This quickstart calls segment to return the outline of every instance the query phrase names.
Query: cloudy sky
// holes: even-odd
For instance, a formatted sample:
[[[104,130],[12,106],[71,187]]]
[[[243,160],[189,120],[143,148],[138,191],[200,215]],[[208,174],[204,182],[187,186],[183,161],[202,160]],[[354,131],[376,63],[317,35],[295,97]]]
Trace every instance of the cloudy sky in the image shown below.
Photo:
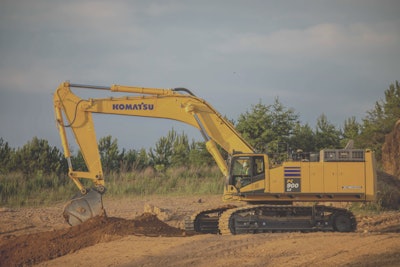
[[[186,87],[208,101],[222,114],[233,120],[259,102],[270,105],[277,96],[282,104],[299,114],[302,122],[313,126],[323,112],[334,125],[341,127],[345,119],[354,116],[360,121],[379,99],[383,99],[385,90],[400,77],[400,2],[396,0],[290,1],[227,1],[153,1],[17,0],[1,0],[0,5],[0,136],[13,147],[21,147],[35,136],[48,140],[51,145],[61,146],[54,120],[52,94],[60,83],[66,80],[76,83],[101,85],[105,86],[113,84],[163,88]],[[132,148],[150,147],[173,127],[179,132],[183,131],[193,138],[200,140],[202,136],[188,126],[169,121],[97,115],[95,119],[98,138],[111,134],[118,139],[119,147]],[[95,92],[74,91],[83,97],[96,97]]]

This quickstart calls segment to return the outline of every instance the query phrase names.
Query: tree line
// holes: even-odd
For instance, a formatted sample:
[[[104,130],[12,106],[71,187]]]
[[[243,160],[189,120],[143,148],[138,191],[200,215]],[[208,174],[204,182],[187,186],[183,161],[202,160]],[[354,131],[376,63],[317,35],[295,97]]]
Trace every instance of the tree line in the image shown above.
[[[299,150],[311,152],[326,148],[343,148],[349,140],[353,140],[356,148],[369,148],[375,150],[378,163],[383,155],[381,150],[385,136],[392,130],[395,123],[400,117],[400,85],[397,80],[385,90],[383,98],[375,102],[375,106],[367,112],[366,116],[359,123],[354,116],[344,120],[342,127],[338,127],[331,123],[325,114],[321,114],[318,118],[314,129],[308,124],[302,124],[299,115],[293,109],[285,107],[277,97],[273,104],[267,105],[260,102],[251,106],[249,110],[239,115],[237,121],[231,120],[237,130],[257,151],[270,154],[284,153]],[[194,140],[190,141],[186,133],[178,133],[173,129],[168,132],[167,136],[160,137],[153,147],[148,149],[128,150],[119,147],[118,140],[109,135],[99,139],[99,149],[104,173],[140,171],[150,167],[158,171],[164,171],[171,167],[188,166],[210,166],[215,163],[207,151],[204,143]],[[49,144],[46,140],[35,137],[21,148],[11,148],[6,140],[0,137],[0,174],[15,172],[21,172],[28,177],[37,173],[62,175],[68,173],[68,166],[62,152],[56,147]],[[75,170],[85,170],[85,164],[81,154],[79,150],[70,158]]]

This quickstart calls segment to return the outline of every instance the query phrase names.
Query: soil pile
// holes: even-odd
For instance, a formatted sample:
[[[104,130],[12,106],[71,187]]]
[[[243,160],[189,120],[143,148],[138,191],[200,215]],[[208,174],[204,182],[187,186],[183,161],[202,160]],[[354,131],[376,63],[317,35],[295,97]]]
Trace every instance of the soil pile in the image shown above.
[[[386,173],[393,175],[400,178],[400,160],[399,162],[400,156],[400,120],[396,122],[396,123],[392,132],[386,135],[384,143],[382,149],[382,161],[383,167]]]
[[[378,185],[377,198],[377,202],[379,202],[382,208],[389,210],[398,210],[400,207],[400,180],[393,176],[384,172],[378,171],[377,174]]]
[[[358,224],[357,226],[358,230],[356,231],[367,233],[367,232],[374,233],[400,233],[400,212],[388,211],[390,212],[385,212],[378,215],[372,216],[362,216],[357,218]]]
[[[106,242],[118,239],[128,235],[161,236],[171,237],[184,236],[185,232],[180,229],[172,227],[161,221],[154,214],[145,213],[140,216],[132,220],[112,217],[95,217],[79,225],[65,229],[18,236],[4,236],[0,242],[0,266],[16,266],[31,265],[50,260],[102,242]]]
[[[385,136],[385,141],[382,147],[382,165],[385,173],[378,172],[378,186],[379,190],[378,195],[379,200],[382,204],[382,207],[396,210],[400,208],[400,140],[400,120],[398,120],[395,125],[393,129],[390,133]]]

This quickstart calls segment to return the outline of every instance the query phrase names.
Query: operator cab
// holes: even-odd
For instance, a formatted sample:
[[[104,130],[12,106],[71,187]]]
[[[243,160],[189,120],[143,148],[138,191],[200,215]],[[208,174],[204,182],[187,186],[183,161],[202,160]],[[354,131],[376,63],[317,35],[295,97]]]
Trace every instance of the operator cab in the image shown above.
[[[245,155],[236,155],[231,159],[231,163],[229,181],[229,185],[232,185],[238,189],[246,186],[257,181],[265,179],[265,159],[264,155],[249,155],[243,154]]]

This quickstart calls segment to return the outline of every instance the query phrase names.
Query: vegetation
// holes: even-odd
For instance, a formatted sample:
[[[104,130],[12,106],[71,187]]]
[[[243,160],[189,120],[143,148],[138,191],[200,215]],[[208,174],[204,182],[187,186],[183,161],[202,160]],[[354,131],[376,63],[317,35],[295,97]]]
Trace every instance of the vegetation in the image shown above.
[[[173,128],[167,135],[162,137],[155,143],[154,148],[134,150],[119,149],[117,139],[107,136],[99,139],[99,148],[103,169],[107,179],[108,193],[112,195],[185,194],[221,194],[224,180],[203,142],[190,141],[185,133],[178,134]],[[359,124],[354,117],[346,118],[341,129],[330,122],[324,113],[317,120],[315,130],[307,124],[301,124],[298,114],[292,109],[286,108],[277,97],[272,105],[264,105],[261,101],[239,116],[235,128],[259,151],[274,155],[282,153],[289,154],[299,149],[306,151],[317,151],[323,148],[342,148],[350,139],[354,141],[356,146],[362,148],[371,148],[376,151],[378,163],[381,159],[381,149],[385,135],[391,131],[396,121],[400,116],[400,86],[398,80],[384,92],[384,99],[376,102],[374,107]],[[0,187],[1,203],[9,205],[27,205],[48,203],[64,200],[76,192],[75,186],[66,175],[69,167],[61,151],[56,147],[51,147],[46,140],[35,137],[21,148],[11,148],[6,141],[0,138]],[[79,150],[70,160],[76,170],[85,170],[86,166]],[[382,196],[380,202],[385,201],[388,196]]]
[[[373,149],[376,153],[378,161],[381,160],[382,152],[382,144],[384,143],[385,135],[389,133],[392,130],[395,123],[400,117],[400,84],[397,80],[395,83],[390,85],[388,89],[384,93],[384,99],[382,100],[376,101],[375,106],[372,110],[368,111],[367,116],[363,120],[363,122],[360,126],[360,132],[356,139],[357,143],[355,143],[361,147],[367,147]]]

